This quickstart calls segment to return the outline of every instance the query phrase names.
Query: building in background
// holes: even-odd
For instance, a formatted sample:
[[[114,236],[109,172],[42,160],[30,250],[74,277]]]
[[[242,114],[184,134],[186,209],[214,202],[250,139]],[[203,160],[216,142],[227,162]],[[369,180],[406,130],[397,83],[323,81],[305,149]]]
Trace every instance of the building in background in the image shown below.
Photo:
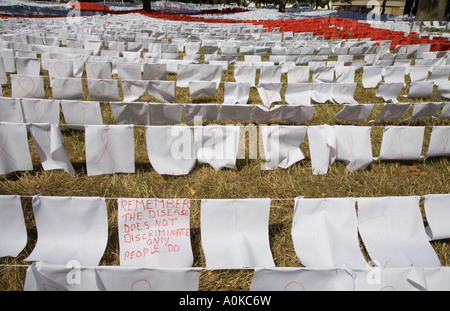
[[[379,2],[379,5],[375,5],[375,9],[374,13],[381,14],[383,1],[354,0],[350,3],[343,1],[330,1],[330,8],[335,9],[346,11],[352,11],[356,12],[365,13],[372,10],[373,3]],[[397,15],[401,16],[408,13],[404,13],[406,0],[399,0],[397,1],[387,1],[385,7],[385,14],[390,15]]]

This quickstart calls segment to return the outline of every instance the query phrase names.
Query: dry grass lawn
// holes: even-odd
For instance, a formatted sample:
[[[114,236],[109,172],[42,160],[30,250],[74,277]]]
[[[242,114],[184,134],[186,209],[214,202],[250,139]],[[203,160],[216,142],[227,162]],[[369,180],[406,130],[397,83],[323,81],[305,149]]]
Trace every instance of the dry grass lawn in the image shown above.
[[[439,158],[400,162],[374,161],[367,169],[354,173],[349,173],[343,163],[337,162],[331,166],[327,175],[312,176],[307,139],[300,147],[307,158],[286,169],[264,171],[260,169],[261,159],[239,159],[237,170],[226,169],[217,171],[207,165],[196,165],[189,175],[176,177],[158,175],[152,168],[147,157],[144,128],[138,126],[135,131],[136,172],[132,174],[118,174],[87,177],[84,143],[84,132],[69,129],[62,125],[65,147],[76,171],[76,178],[71,177],[63,171],[42,171],[38,153],[30,138],[30,145],[34,167],[34,171],[13,173],[6,176],[0,176],[0,194],[21,195],[29,239],[28,245],[17,258],[0,258],[0,265],[29,265],[24,260],[34,248],[37,236],[30,196],[37,194],[48,196],[100,196],[108,198],[129,197],[146,198],[193,198],[191,205],[191,237],[195,267],[207,267],[201,245],[200,218],[200,198],[272,198],[269,231],[270,246],[277,267],[293,267],[302,266],[295,253],[290,233],[293,213],[293,200],[275,200],[280,199],[290,199],[300,196],[311,198],[333,197],[396,196],[423,195],[450,192],[450,167],[448,158]],[[201,274],[199,290],[206,291],[229,290],[248,290],[254,273],[250,270],[210,271],[204,269]],[[119,250],[116,200],[107,198],[109,218],[109,241],[100,265],[119,265]],[[427,125],[423,150],[427,150],[432,125],[450,125],[449,120],[441,121],[427,118],[411,123],[401,123],[397,121],[375,123],[372,132],[373,153],[377,156],[380,148],[383,125]],[[26,266],[14,267],[0,267],[0,291],[21,291],[24,284]],[[352,124],[334,119],[334,115],[341,109],[341,105],[324,104],[318,106],[313,119],[305,125],[332,124]],[[223,99],[223,84],[216,95],[191,100],[187,89],[176,88],[175,103],[221,103]],[[381,104],[383,100],[374,96],[376,89],[362,89],[361,82],[362,71],[358,71],[356,77],[358,87],[355,93],[355,99],[362,104],[370,103]],[[444,266],[450,265],[450,249],[448,240],[431,242]],[[114,124],[114,119],[107,103],[101,103],[105,123]],[[252,87],[249,104],[262,104],[257,91]],[[403,99],[400,95],[400,101],[407,102],[443,101],[438,98]],[[234,81],[232,64],[228,72],[224,72],[222,81]],[[47,97],[51,98],[48,76],[42,72],[45,78]],[[382,106],[377,104],[368,120],[374,119]],[[10,85],[3,85],[3,96],[11,96]],[[147,94],[142,101],[156,101]],[[287,82],[287,77],[283,73],[282,82]],[[176,76],[171,74],[168,79],[175,80]],[[366,121],[354,125],[369,125]],[[363,253],[369,259],[361,242]],[[402,94],[409,93],[407,87]]]

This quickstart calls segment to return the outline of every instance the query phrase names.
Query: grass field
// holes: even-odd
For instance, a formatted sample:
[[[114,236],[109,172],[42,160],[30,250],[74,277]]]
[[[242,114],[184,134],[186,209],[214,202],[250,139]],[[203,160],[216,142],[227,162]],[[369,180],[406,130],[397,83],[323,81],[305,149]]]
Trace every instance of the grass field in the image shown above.
[[[84,132],[70,129],[63,125],[64,145],[76,172],[75,179],[62,171],[43,171],[37,151],[30,138],[30,146],[34,167],[33,171],[13,173],[6,176],[0,176],[0,194],[21,195],[28,233],[28,245],[17,258],[0,258],[0,265],[29,265],[24,260],[33,250],[37,237],[30,196],[37,194],[48,196],[99,196],[109,198],[127,197],[146,198],[191,198],[191,237],[195,267],[207,267],[201,245],[200,218],[200,198],[272,198],[269,231],[270,246],[277,267],[298,267],[302,265],[295,253],[290,233],[294,200],[275,200],[280,199],[291,199],[301,195],[307,198],[338,197],[357,197],[402,196],[450,193],[450,167],[448,158],[437,158],[414,161],[374,161],[367,169],[350,174],[343,163],[337,162],[330,167],[328,174],[313,176],[306,138],[301,147],[306,159],[288,168],[265,171],[259,169],[263,159],[238,159],[237,170],[224,169],[216,172],[211,166],[197,164],[190,174],[178,177],[158,175],[151,167],[147,153],[144,127],[135,127],[135,154],[136,172],[132,174],[101,175],[88,177],[86,171],[84,140]],[[248,290],[253,276],[253,270],[236,270],[208,271],[204,269],[201,274],[199,290],[205,291],[228,290]],[[117,213],[117,202],[113,199],[106,199],[109,216],[109,241],[100,265],[119,265],[119,251]],[[432,125],[450,125],[449,120],[438,120],[427,118],[411,123],[392,121],[372,124],[372,145],[374,156],[379,155],[383,126],[404,124],[413,126],[426,125],[423,151],[427,150]],[[19,291],[23,288],[26,266],[0,267],[0,291]],[[318,105],[313,119],[305,125],[334,124],[353,124],[348,122],[341,122],[332,117],[341,109],[342,105],[325,104]],[[190,99],[188,90],[176,88],[175,103],[221,103],[223,99],[223,83],[215,96]],[[383,104],[383,100],[375,96],[376,89],[364,89],[361,84],[362,71],[357,71],[356,78],[358,85],[354,98],[361,104]],[[450,263],[449,239],[431,242],[443,265],[447,267]],[[100,103],[105,124],[114,124],[114,120],[108,103]],[[401,102],[416,102],[443,101],[437,97],[406,99],[399,96]],[[252,87],[249,104],[262,104],[257,91]],[[234,81],[232,64],[223,75],[222,81]],[[47,73],[41,73],[45,77],[47,98],[52,98]],[[368,120],[375,119],[382,105],[376,105]],[[3,96],[11,96],[10,84],[3,86]],[[150,102],[155,100],[147,95],[141,100]],[[281,82],[287,82],[287,77],[283,73]],[[169,80],[176,80],[176,75],[169,75]],[[363,254],[369,259],[362,243]],[[366,121],[354,125],[369,125]],[[402,94],[409,94],[406,87]],[[412,110],[403,118],[408,118]],[[244,126],[250,122],[241,122]],[[262,60],[269,60],[267,55]],[[234,122],[217,122],[221,124]],[[245,142],[248,148],[248,137]],[[282,89],[283,95],[286,85]]]

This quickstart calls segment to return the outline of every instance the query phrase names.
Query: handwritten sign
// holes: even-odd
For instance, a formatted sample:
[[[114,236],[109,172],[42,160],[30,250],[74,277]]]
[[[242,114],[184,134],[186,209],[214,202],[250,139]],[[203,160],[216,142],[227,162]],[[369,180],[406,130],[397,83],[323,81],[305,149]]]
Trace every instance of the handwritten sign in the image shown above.
[[[150,199],[122,198],[118,200],[118,211],[120,258],[120,266],[158,267],[162,266],[169,267],[192,266],[193,261],[193,257],[190,239],[190,199]]]

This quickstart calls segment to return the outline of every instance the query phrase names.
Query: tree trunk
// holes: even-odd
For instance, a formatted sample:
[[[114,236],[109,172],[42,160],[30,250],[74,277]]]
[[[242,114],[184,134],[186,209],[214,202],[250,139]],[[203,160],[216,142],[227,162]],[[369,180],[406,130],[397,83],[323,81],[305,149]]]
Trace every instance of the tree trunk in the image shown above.
[[[385,14],[386,8],[387,0],[383,0],[382,4],[381,15]]]
[[[151,7],[151,0],[142,0],[143,2],[143,10],[149,12],[152,10]]]
[[[416,18],[416,21],[438,21],[442,22],[444,17],[447,4],[447,0],[420,0],[418,7]]]
[[[417,13],[417,9],[419,2],[419,0],[408,0],[405,2],[404,13],[402,14],[407,15],[411,15],[415,16]]]
[[[284,13],[285,12],[286,4],[286,0],[281,0],[279,4],[279,7],[278,12]]]

